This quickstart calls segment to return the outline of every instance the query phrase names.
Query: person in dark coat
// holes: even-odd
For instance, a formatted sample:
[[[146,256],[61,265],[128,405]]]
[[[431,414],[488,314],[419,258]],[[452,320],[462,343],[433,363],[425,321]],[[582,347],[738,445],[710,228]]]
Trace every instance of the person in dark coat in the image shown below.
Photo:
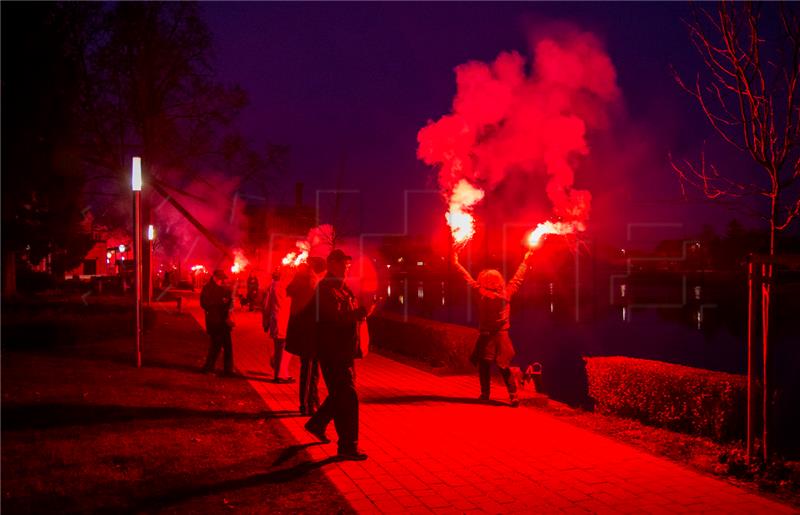
[[[299,265],[295,275],[287,287],[287,295],[291,300],[291,310],[286,337],[286,351],[301,358],[299,394],[300,403],[299,408],[301,414],[313,415],[319,407],[318,383],[320,374],[318,361],[316,355],[316,304],[314,300],[315,291],[319,281],[326,271],[326,264],[324,259],[317,257],[310,257],[307,263]]]
[[[338,458],[345,460],[365,460],[368,456],[358,449],[359,417],[359,403],[355,383],[354,361],[359,347],[357,323],[365,319],[368,312],[362,307],[358,307],[355,296],[345,283],[352,258],[339,249],[334,249],[327,258],[328,273],[319,283],[316,290],[317,328],[317,353],[323,377],[328,390],[328,396],[316,412],[305,425],[306,430],[323,442],[329,441],[325,434],[326,428],[332,418],[338,435]]]
[[[258,279],[255,275],[251,274],[247,280],[247,296],[248,308],[250,312],[254,311],[258,308],[257,303],[258,296],[259,290],[259,283]]]
[[[510,326],[510,301],[523,282],[532,256],[532,251],[528,251],[512,279],[507,284],[499,271],[491,269],[481,271],[476,281],[460,263],[457,250],[453,255],[454,267],[465,279],[470,287],[478,295],[479,336],[470,359],[478,367],[481,393],[479,399],[487,402],[490,397],[490,373],[493,362],[499,369],[508,389],[511,405],[516,408],[519,404],[517,393],[518,387],[509,367],[515,353],[513,345],[508,333]]]
[[[224,350],[224,374],[233,376],[233,356],[231,334],[233,324],[230,315],[233,304],[233,295],[226,283],[227,275],[221,270],[215,270],[210,280],[203,288],[200,298],[200,304],[205,313],[206,330],[210,337],[210,344],[207,358],[202,371],[208,373],[213,372],[220,351]]]

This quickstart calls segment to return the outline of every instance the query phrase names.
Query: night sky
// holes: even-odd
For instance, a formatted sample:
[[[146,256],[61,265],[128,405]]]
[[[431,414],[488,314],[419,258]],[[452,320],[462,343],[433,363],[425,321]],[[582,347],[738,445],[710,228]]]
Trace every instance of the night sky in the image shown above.
[[[693,100],[679,88],[670,75],[670,64],[690,78],[702,68],[680,19],[689,16],[689,4],[679,3],[532,3],[342,4],[206,3],[201,7],[214,36],[216,69],[222,81],[238,83],[248,91],[251,102],[239,120],[241,129],[256,145],[266,141],[291,145],[289,174],[273,187],[275,201],[292,202],[294,181],[306,182],[306,202],[313,201],[314,190],[340,187],[358,189],[365,232],[395,232],[403,230],[403,190],[435,189],[435,171],[416,159],[417,131],[429,121],[449,112],[455,90],[453,67],[470,60],[492,61],[502,50],[516,50],[530,58],[529,34],[555,22],[568,22],[600,36],[615,66],[623,99],[609,138],[602,142],[589,139],[596,162],[590,173],[579,168],[576,185],[591,189],[595,198],[591,228],[608,242],[625,242],[628,222],[679,224],[647,235],[654,241],[696,232],[707,221],[722,230],[729,219],[738,215],[718,206],[682,202],[677,178],[670,169],[667,154],[695,159],[711,130]],[[434,194],[411,194],[410,231],[426,233],[432,216],[439,221],[444,203]],[[706,148],[719,166],[739,162],[732,150],[710,139]]]

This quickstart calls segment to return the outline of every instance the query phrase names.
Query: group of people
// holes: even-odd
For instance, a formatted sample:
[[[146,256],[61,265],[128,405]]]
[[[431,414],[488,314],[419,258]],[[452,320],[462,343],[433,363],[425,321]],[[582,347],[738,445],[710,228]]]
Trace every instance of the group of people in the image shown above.
[[[290,355],[298,355],[301,361],[299,390],[300,412],[310,417],[304,428],[321,442],[331,442],[326,433],[327,426],[333,421],[338,437],[338,458],[349,460],[365,460],[368,456],[358,448],[359,422],[359,403],[355,381],[355,359],[360,358],[359,326],[370,313],[360,305],[345,281],[353,259],[339,249],[334,249],[326,259],[311,257],[288,276],[277,270],[266,293],[261,324],[274,342],[273,366],[275,383],[283,384],[296,382],[289,375]],[[479,368],[480,399],[488,402],[490,394],[490,372],[493,364],[499,368],[508,390],[511,406],[519,406],[516,379],[509,369],[515,351],[508,333],[510,326],[510,300],[520,288],[532,260],[530,250],[508,284],[498,270],[482,270],[475,280],[458,260],[458,252],[454,252],[454,266],[478,297],[479,336],[470,360]],[[206,315],[206,325],[211,341],[204,371],[212,371],[220,351],[224,349],[224,374],[233,374],[233,360],[230,334],[233,326],[230,316],[232,293],[225,287],[226,274],[218,269],[202,292],[200,300]],[[320,405],[318,389],[320,370],[328,391],[328,397]]]
[[[359,326],[367,317],[369,311],[359,306],[355,296],[345,282],[352,263],[352,257],[335,248],[325,260],[313,256],[290,275],[284,275],[279,271],[273,274],[273,281],[267,291],[263,308],[262,326],[274,342],[273,366],[275,383],[294,383],[289,374],[290,353],[301,358],[299,398],[301,413],[311,416],[305,425],[306,430],[321,442],[331,442],[326,433],[328,425],[333,421],[338,437],[338,458],[345,460],[365,460],[368,456],[358,448],[359,420],[359,403],[356,389],[354,362],[360,355]],[[212,370],[221,348],[225,350],[225,374],[233,374],[233,364],[230,334],[232,326],[229,315],[232,304],[231,295],[224,285],[226,277],[223,271],[216,271],[201,295],[201,307],[206,311],[206,323],[211,342],[204,371]],[[326,399],[320,404],[318,389],[320,370],[328,391]]]

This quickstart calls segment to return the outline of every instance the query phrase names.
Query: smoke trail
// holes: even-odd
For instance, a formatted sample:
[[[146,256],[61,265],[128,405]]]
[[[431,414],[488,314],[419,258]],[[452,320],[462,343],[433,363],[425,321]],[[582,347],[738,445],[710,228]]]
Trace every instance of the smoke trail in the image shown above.
[[[567,30],[558,35],[538,39],[533,45],[530,72],[526,70],[526,59],[517,52],[501,52],[492,64],[473,60],[455,68],[457,90],[451,113],[427,124],[418,134],[418,158],[439,169],[438,182],[451,209],[456,188],[462,181],[491,192],[513,172],[528,174],[545,174],[547,178],[545,190],[555,216],[580,231],[591,212],[591,193],[574,187],[575,170],[580,158],[589,154],[586,132],[602,124],[609,107],[620,98],[614,66],[597,39],[591,33]]]

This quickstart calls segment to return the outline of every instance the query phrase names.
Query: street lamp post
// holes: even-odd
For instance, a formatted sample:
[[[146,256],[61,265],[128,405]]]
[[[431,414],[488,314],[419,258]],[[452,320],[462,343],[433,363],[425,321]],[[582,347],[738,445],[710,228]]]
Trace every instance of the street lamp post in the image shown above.
[[[135,271],[136,304],[135,308],[136,314],[136,365],[139,369],[142,363],[141,358],[142,328],[142,239],[141,216],[141,196],[142,182],[141,161],[141,157],[133,157],[132,162],[132,188],[134,195],[134,249]]]
[[[148,227],[147,235],[148,243],[148,284],[147,301],[148,305],[152,302],[153,294],[153,251],[155,236],[155,231],[154,227],[151,223]]]

